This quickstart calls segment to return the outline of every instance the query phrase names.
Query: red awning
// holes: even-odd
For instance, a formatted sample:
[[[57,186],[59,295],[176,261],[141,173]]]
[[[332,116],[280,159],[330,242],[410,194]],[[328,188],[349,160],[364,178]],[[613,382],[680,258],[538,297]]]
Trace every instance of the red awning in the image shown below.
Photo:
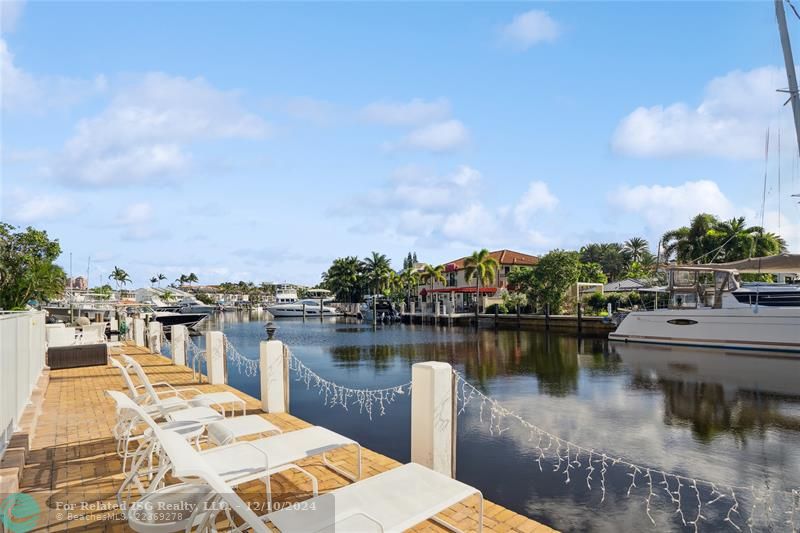
[[[424,296],[429,293],[475,293],[477,289],[469,287],[447,287],[449,288],[434,289],[430,290],[424,289],[419,293]],[[494,287],[480,287],[480,294],[495,294],[498,289]]]

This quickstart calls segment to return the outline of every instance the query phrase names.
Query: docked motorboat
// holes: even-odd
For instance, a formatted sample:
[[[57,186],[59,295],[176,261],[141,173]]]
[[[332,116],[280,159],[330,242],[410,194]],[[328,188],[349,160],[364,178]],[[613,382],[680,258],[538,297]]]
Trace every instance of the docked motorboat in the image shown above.
[[[159,322],[164,326],[164,330],[168,332],[173,325],[182,325],[192,329],[209,316],[207,313],[187,313],[171,311],[162,311],[146,305],[140,305],[127,308],[126,311],[128,315],[137,314],[143,316],[147,316]]]
[[[378,321],[383,322],[396,321],[400,319],[400,314],[395,308],[391,300],[383,296],[369,296],[361,305],[359,309],[359,315],[363,320],[370,321]]]
[[[625,316],[615,331],[608,338],[617,341],[743,349],[800,352],[800,305],[780,305],[778,299],[770,299],[767,294],[791,293],[793,286],[766,289],[760,286],[741,286],[739,280],[739,271],[730,267],[731,263],[718,265],[701,265],[671,266],[667,269],[669,308],[650,311],[634,311]],[[800,256],[783,255],[784,262],[776,260],[771,267],[765,259],[756,267],[763,273],[800,271]],[[784,261],[789,256],[793,262]]]
[[[266,307],[273,317],[279,318],[296,317],[329,317],[341,315],[340,311],[334,307],[325,305],[325,301],[330,301],[330,292],[322,289],[312,289],[308,291],[310,295],[315,296],[303,299],[298,299],[297,292],[295,288],[291,286],[279,286],[276,291],[275,303]]]

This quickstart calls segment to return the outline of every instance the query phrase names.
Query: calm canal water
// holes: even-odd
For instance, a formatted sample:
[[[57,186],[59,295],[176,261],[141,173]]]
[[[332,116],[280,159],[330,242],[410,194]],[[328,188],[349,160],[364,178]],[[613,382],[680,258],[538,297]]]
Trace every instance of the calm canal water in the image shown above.
[[[570,441],[651,467],[727,484],[773,490],[800,488],[800,361],[719,351],[645,347],[525,331],[501,331],[392,324],[378,327],[346,320],[319,321],[278,320],[277,338],[288,344],[295,355],[321,376],[348,387],[381,388],[409,382],[413,363],[428,360],[448,361],[478,388],[534,424]],[[535,446],[527,432],[513,425],[501,435],[492,435],[476,404],[468,407],[458,420],[457,478],[479,488],[488,499],[563,531],[634,531],[654,529],[647,517],[644,500],[648,491],[640,479],[628,498],[629,477],[610,469],[604,502],[595,472],[593,490],[587,490],[585,467],[574,472],[571,484],[564,484],[564,474],[553,472],[554,461],[540,473]],[[291,388],[291,414],[349,436],[365,446],[405,463],[410,459],[410,402],[407,396],[388,407],[386,415],[370,418],[353,410],[324,406],[317,391],[293,380]],[[264,318],[260,313],[227,312],[207,321],[203,328],[223,331],[243,355],[257,358],[259,341],[264,338]],[[655,487],[662,492],[651,500],[658,529],[686,530],[663,488]],[[728,506],[704,509],[700,531],[736,530],[723,520]],[[229,372],[230,384],[258,398],[258,378],[242,376],[231,366]],[[789,530],[785,516],[772,516],[771,523],[762,517],[756,529]],[[683,490],[687,520],[696,514],[696,507],[687,503],[694,495]],[[747,517],[750,506],[742,503],[740,516]]]

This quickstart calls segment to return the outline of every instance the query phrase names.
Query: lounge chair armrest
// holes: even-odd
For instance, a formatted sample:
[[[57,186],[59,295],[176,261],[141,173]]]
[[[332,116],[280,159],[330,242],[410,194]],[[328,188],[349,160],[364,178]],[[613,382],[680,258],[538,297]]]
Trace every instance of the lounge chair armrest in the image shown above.
[[[194,387],[185,387],[187,388],[174,389],[175,391],[179,393],[190,392],[197,394],[195,395],[200,395],[204,394],[202,391]]]
[[[253,448],[263,455],[265,458],[265,468],[268,472],[269,468],[269,457],[267,453],[263,450],[254,445],[251,441],[240,441],[231,445],[245,445]]]

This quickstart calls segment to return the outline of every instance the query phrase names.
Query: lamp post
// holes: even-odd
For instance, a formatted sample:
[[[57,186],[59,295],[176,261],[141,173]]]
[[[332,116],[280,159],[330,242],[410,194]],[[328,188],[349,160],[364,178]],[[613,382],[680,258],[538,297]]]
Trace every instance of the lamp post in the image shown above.
[[[265,328],[267,336],[267,340],[273,340],[275,333],[278,328],[272,321],[270,321],[266,323]]]

